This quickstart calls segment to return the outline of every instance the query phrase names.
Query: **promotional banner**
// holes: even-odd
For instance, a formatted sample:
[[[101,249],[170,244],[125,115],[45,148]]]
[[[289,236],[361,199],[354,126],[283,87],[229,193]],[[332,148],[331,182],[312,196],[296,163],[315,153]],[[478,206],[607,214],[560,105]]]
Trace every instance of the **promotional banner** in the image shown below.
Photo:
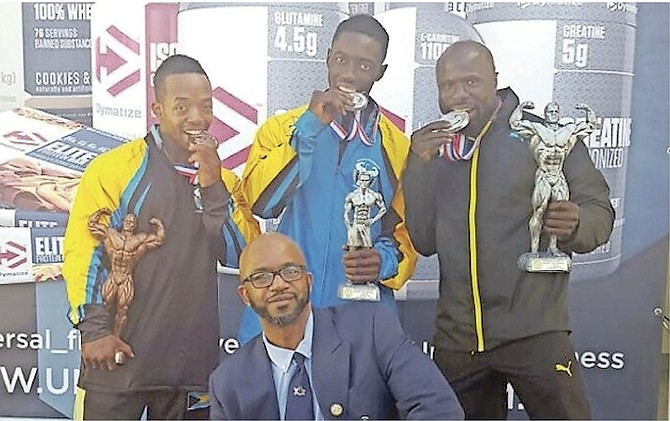
[[[12,109],[24,105],[46,111],[91,126],[91,88],[90,29],[91,3],[81,2],[3,2],[0,6],[0,26],[3,30],[3,35],[0,39],[0,48],[3,58],[0,64],[0,112]]]
[[[25,100],[25,105],[47,111],[87,125],[91,125],[91,67],[90,53],[91,49],[90,24],[92,3],[66,2],[36,2],[32,3],[22,3],[24,90],[31,97]]]
[[[24,70],[23,69],[23,44],[22,40],[23,28],[21,3],[17,2],[5,3],[0,3],[0,28],[2,28],[2,37],[0,37],[0,50],[3,58],[0,62],[0,112],[12,109],[22,105],[27,97],[23,89]]]
[[[145,2],[129,2],[122,7],[113,2],[98,2],[93,5],[91,28],[92,60],[91,58],[92,75],[93,127],[129,139],[144,136],[147,130],[148,112],[146,94],[147,77],[145,51]]]
[[[130,12],[126,7],[121,8],[113,2],[100,2],[95,5],[95,11],[91,29],[93,46],[93,67],[95,71],[93,82],[94,118],[94,127],[130,139],[144,136],[151,125],[156,122],[151,110],[151,104],[155,101],[153,76],[161,62],[178,51],[177,34],[177,19],[178,3],[155,3],[137,2],[132,4]],[[128,19],[128,15],[133,15],[132,19]],[[141,103],[136,100],[142,98]]]
[[[68,212],[74,199],[81,174],[93,158],[123,143],[121,138],[32,108],[22,107],[0,113],[0,207],[6,208],[0,214],[0,305],[3,310],[0,326],[0,386],[0,415],[27,416],[59,416],[71,414],[79,361],[79,337],[66,320],[67,306],[62,275],[63,252],[62,247]],[[13,315],[19,315],[22,322],[18,323]]]
[[[146,127],[149,127],[157,121],[151,111],[151,104],[155,101],[154,84],[154,75],[157,69],[166,58],[178,52],[177,33],[177,13],[179,7],[177,3],[150,3],[145,6],[145,18],[146,38],[145,53],[146,59],[144,68],[146,81]]]

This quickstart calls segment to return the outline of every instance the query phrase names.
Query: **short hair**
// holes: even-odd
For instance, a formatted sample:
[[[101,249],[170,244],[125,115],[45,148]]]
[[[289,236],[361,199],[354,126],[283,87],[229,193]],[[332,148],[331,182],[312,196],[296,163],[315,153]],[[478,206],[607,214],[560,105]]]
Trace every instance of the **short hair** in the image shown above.
[[[382,62],[385,60],[387,52],[389,40],[389,35],[380,22],[370,15],[364,14],[357,14],[359,15],[354,15],[339,23],[332,40],[333,43],[342,32],[358,32],[369,36],[379,42],[382,47]]]
[[[491,66],[493,73],[497,75],[495,63],[492,53],[488,47],[481,42],[475,40],[463,39],[465,40],[460,40],[453,43],[446,49],[442,53],[438,59],[436,64],[436,68],[440,66],[442,62],[447,58],[448,52],[451,52],[460,48],[465,48],[478,51],[485,55]]]
[[[168,76],[176,74],[195,73],[204,75],[209,80],[208,76],[198,61],[186,55],[180,54],[174,54],[162,62],[156,71],[154,77],[154,89],[156,97],[159,101],[162,99],[166,80]]]

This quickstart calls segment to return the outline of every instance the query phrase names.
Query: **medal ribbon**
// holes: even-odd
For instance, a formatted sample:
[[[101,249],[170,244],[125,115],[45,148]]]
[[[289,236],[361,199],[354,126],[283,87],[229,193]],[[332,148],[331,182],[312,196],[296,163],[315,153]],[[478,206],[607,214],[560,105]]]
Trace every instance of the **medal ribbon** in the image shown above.
[[[173,163],[173,167],[177,173],[187,178],[190,185],[193,186],[193,195],[195,210],[198,214],[203,211],[202,201],[197,174],[198,168],[188,163]],[[161,137],[156,124],[151,127],[150,131],[158,148],[162,150],[170,162],[171,160],[164,148],[163,141]]]
[[[198,184],[197,172],[198,170],[196,167],[189,164],[174,163],[174,168],[180,175],[185,176],[188,180],[190,184],[194,185]]]
[[[338,121],[334,119],[329,125],[342,140],[346,140],[348,142],[354,139],[358,136],[363,144],[369,147],[373,145],[375,141],[375,135],[378,129],[380,118],[380,114],[378,108],[375,106],[372,111],[374,120],[374,124],[372,130],[372,136],[369,136],[365,131],[361,121],[362,110],[357,110],[353,112],[353,121],[351,129],[349,131]]]
[[[177,163],[173,166],[177,173],[187,178],[188,182],[193,188],[193,194],[195,209],[196,212],[202,212],[203,209],[202,200],[200,189],[198,182],[198,178],[197,174],[198,168],[192,165],[188,164]]]
[[[476,138],[468,137],[460,133],[455,133],[452,137],[452,141],[444,145],[444,149],[441,155],[446,159],[453,161],[466,160],[470,160],[479,146],[482,139],[486,134],[495,120],[502,105],[502,101],[498,96],[497,101],[497,107],[490,118],[479,133]]]

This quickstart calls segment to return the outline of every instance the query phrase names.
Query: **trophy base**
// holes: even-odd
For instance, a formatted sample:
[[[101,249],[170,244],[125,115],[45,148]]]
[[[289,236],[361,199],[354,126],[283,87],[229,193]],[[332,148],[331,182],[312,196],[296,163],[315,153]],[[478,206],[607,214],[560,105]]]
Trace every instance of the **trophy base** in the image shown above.
[[[344,300],[357,301],[367,301],[376,302],[381,300],[381,293],[379,287],[373,283],[361,284],[354,284],[348,281],[345,282],[338,287],[338,297]]]
[[[523,270],[530,272],[549,273],[570,272],[571,268],[571,258],[567,255],[555,255],[547,252],[537,253],[528,252],[520,256],[518,260],[518,267]]]
[[[117,365],[122,365],[125,363],[126,359],[124,352],[120,351],[118,351],[115,353],[114,360]]]

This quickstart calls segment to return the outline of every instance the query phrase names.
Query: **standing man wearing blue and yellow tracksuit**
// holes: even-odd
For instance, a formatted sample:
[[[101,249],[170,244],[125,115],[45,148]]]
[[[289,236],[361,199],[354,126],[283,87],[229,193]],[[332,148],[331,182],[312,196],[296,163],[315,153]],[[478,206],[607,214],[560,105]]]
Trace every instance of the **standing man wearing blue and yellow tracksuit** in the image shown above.
[[[82,363],[77,404],[83,402],[83,415],[75,407],[75,415],[88,419],[139,419],[146,407],[149,419],[182,419],[191,416],[187,411],[188,392],[206,392],[208,376],[219,362],[218,338],[217,261],[236,267],[240,251],[258,232],[258,225],[248,209],[236,176],[228,170],[222,170],[215,144],[197,144],[195,139],[202,138],[212,122],[212,91],[208,77],[198,62],[188,56],[176,55],[165,60],[155,73],[156,102],[151,107],[159,122],[144,138],[131,141],[99,156],[87,168],[82,177],[66,229],[64,274],[70,306],[69,319],[82,333]],[[111,214],[95,228],[100,234],[108,230],[129,231],[123,223],[129,213],[135,215],[138,234],[154,232],[159,220],[165,228],[156,235],[162,239],[125,271],[132,270],[134,298],[127,312],[127,324],[119,335],[112,333],[112,318],[104,307],[103,292],[109,290],[110,259],[124,258],[121,254],[110,256],[107,244],[98,241],[89,230],[89,219],[101,209],[109,209]],[[113,267],[125,269],[134,259],[126,255],[124,262],[113,261]],[[125,244],[115,244],[123,252],[130,250]]]
[[[379,282],[382,300],[395,310],[392,289],[401,288],[413,272],[417,258],[404,224],[404,203],[399,181],[409,148],[408,139],[381,113],[378,105],[371,98],[364,110],[357,112],[346,111],[352,102],[348,93],[355,91],[368,95],[374,83],[382,77],[388,65],[383,64],[388,46],[388,34],[376,20],[368,15],[356,15],[340,23],[334,35],[327,59],[329,90],[314,91],[309,105],[269,118],[259,130],[253,143],[243,176],[242,185],[254,213],[263,218],[282,217],[277,230],[294,239],[305,252],[308,265],[315,276],[310,300],[316,308],[344,303],[337,295],[338,286],[348,278],[354,283]],[[371,226],[373,248],[343,252],[347,239],[344,215],[345,196],[355,188],[354,170],[358,166],[379,174],[372,188],[382,195],[388,213]],[[257,316],[250,308],[243,314],[240,337],[243,343],[261,332]]]

